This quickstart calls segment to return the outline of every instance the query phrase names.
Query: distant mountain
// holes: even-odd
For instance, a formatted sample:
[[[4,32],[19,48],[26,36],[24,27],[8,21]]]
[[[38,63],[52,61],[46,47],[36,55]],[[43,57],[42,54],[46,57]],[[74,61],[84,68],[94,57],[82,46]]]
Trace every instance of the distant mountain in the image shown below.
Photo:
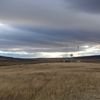
[[[0,56],[0,66],[4,66],[8,65],[6,66],[11,65],[24,64],[28,64],[35,63],[35,58],[34,60],[32,59],[28,59],[16,58],[10,57]]]
[[[0,56],[0,60],[10,60],[15,58],[10,57]]]
[[[100,59],[100,55],[95,55],[93,56],[87,56],[77,57],[75,58],[84,59]]]
[[[88,56],[76,57],[73,59],[79,60],[83,62],[100,62],[100,55],[96,55],[92,56]]]
[[[30,59],[26,58],[28,59],[20,58],[16,58],[10,57],[0,56],[0,63],[1,67],[3,65],[10,65],[14,64],[12,65],[21,64],[31,64],[42,63],[46,63],[61,62],[66,62],[64,61],[69,62],[71,61],[76,62],[93,62],[100,63],[100,55],[97,55],[93,56],[89,56],[75,57],[71,59],[72,58],[32,58]]]

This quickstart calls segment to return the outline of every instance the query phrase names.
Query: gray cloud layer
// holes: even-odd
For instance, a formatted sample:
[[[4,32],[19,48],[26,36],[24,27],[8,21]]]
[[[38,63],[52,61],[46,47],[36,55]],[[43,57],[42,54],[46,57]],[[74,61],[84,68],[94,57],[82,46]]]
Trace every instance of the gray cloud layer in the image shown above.
[[[51,52],[56,51],[69,51],[67,52],[75,50],[75,47],[79,46],[77,45],[92,44],[96,44],[100,43],[99,38],[100,38],[100,34],[99,33],[95,33],[95,34],[91,32],[79,30],[75,31],[77,30],[68,30],[54,29],[40,28],[22,27],[24,28],[14,27],[10,30],[2,29],[2,32],[0,32],[1,35],[0,40],[0,47],[3,48],[13,48],[13,47],[17,48],[21,48],[21,49],[23,48],[27,50],[29,50],[26,48],[30,48],[30,51],[38,51],[36,50],[41,51],[53,51]]]
[[[43,26],[60,28],[73,29],[73,28],[80,29],[85,29],[92,30],[90,29],[100,30],[98,26],[100,25],[100,15],[96,15],[81,12],[77,11],[81,9],[77,6],[81,6],[80,1],[82,1],[83,3],[83,0],[76,0],[76,2],[73,0],[66,0],[67,7],[65,4],[65,0],[41,0],[43,1],[39,0],[12,0],[8,1],[4,0],[3,1],[1,0],[0,3],[0,17],[1,21],[8,22],[12,24],[26,24],[37,26]],[[74,10],[73,10],[74,6],[75,6],[80,9]],[[92,9],[90,10],[93,11],[93,9],[92,7],[88,9]],[[88,7],[86,6],[84,6],[84,9]],[[92,6],[91,3],[90,5]],[[85,0],[84,1],[85,2],[86,0]],[[90,1],[88,0],[86,1]]]
[[[75,9],[76,7],[76,9],[88,12],[95,13],[100,13],[100,0],[66,0],[66,2],[69,2],[71,7],[73,7]]]
[[[42,51],[46,51],[44,52],[50,51],[54,52],[55,51],[65,52],[65,51],[69,52],[70,51],[77,51],[77,49],[75,50],[78,44],[79,45],[96,45],[100,43],[100,1],[98,0],[8,0],[10,1],[4,0],[0,0],[0,23],[6,23],[4,24],[0,24],[0,49],[3,50],[8,50],[16,48],[17,49],[19,48],[20,50],[29,52]]]

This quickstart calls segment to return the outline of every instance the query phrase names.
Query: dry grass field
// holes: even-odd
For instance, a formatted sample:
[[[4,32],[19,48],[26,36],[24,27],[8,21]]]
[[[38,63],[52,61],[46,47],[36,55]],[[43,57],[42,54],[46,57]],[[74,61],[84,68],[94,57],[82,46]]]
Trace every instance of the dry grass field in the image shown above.
[[[7,66],[0,66],[0,100],[100,100],[100,64],[86,63],[44,63],[40,64],[26,64]]]

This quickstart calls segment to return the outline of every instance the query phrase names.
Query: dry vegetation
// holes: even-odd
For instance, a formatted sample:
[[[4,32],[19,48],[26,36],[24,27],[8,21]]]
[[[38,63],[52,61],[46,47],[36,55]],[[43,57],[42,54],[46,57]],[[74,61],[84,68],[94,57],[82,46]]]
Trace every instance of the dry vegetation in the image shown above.
[[[21,65],[5,66],[1,66],[0,69],[0,100],[100,100],[100,64],[84,63],[58,63],[51,64],[48,63],[44,64],[35,64]]]

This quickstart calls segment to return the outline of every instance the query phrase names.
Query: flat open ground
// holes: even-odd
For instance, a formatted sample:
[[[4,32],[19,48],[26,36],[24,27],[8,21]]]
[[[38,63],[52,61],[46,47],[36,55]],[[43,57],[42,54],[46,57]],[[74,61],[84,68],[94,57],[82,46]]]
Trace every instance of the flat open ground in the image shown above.
[[[86,63],[46,63],[42,64],[26,64],[7,66],[0,66],[0,100],[100,100],[100,64]]]

